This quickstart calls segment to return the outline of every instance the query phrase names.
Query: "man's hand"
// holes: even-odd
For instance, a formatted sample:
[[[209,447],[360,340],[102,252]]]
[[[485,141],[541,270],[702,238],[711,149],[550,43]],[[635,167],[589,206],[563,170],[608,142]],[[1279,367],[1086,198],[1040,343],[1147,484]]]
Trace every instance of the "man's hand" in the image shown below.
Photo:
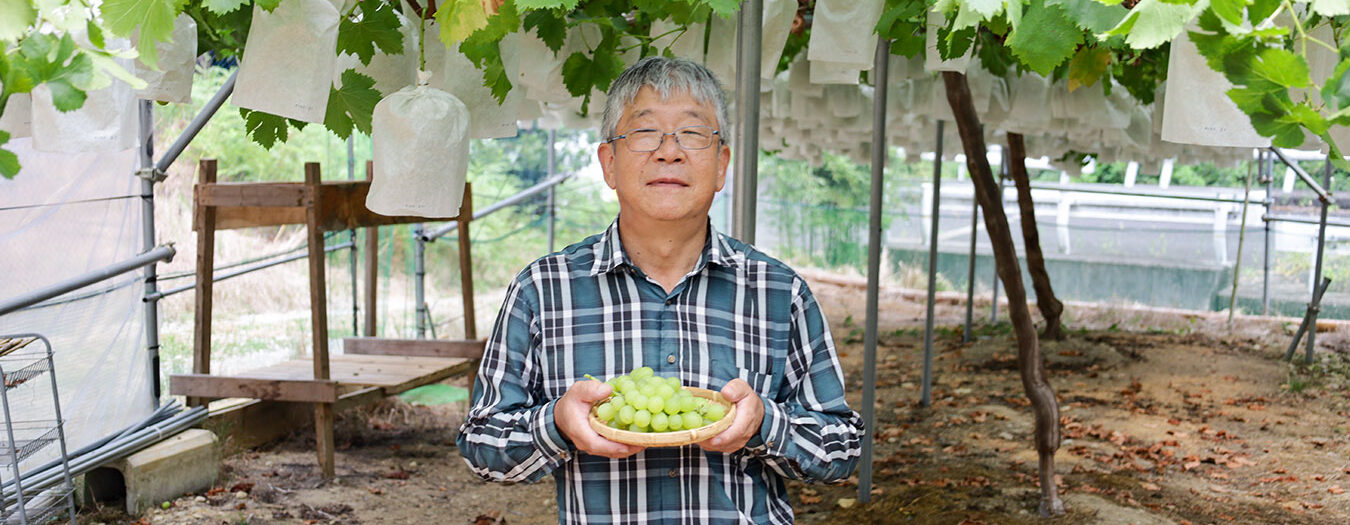
[[[722,396],[736,405],[736,415],[732,424],[725,430],[712,438],[697,444],[705,450],[726,453],[731,453],[742,449],[750,438],[760,432],[764,411],[764,407],[761,399],[745,380],[737,378],[727,383],[721,390]]]
[[[625,458],[642,451],[643,447],[632,446],[611,441],[596,433],[589,425],[589,412],[594,402],[604,399],[610,395],[612,388],[603,382],[591,380],[574,383],[554,406],[554,419],[559,431],[567,437],[581,452],[617,459]]]

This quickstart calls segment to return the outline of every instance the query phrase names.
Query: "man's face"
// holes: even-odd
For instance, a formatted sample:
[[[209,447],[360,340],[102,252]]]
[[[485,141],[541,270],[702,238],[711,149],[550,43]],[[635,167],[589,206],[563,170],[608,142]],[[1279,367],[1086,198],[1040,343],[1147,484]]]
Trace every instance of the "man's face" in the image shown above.
[[[706,217],[714,196],[724,185],[726,168],[730,157],[730,148],[715,138],[711,147],[699,150],[687,150],[681,147],[672,136],[665,136],[659,148],[650,152],[632,152],[626,139],[600,144],[598,155],[607,185],[616,190],[622,213],[648,220],[669,221]],[[718,131],[715,111],[711,105],[700,103],[686,92],[674,92],[664,100],[651,87],[643,87],[624,111],[616,126],[616,133],[622,135],[636,129],[653,129],[663,133],[670,133],[687,126],[707,126]]]

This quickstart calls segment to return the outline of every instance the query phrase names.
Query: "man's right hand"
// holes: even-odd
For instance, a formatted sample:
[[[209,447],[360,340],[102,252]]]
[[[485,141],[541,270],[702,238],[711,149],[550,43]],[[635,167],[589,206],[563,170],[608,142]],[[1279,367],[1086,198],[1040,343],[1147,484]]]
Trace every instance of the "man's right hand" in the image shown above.
[[[594,380],[579,381],[572,385],[554,407],[554,419],[558,430],[568,438],[581,452],[617,459],[625,458],[640,452],[644,448],[610,441],[594,431],[589,425],[589,413],[593,404],[609,396],[613,388],[602,382]]]

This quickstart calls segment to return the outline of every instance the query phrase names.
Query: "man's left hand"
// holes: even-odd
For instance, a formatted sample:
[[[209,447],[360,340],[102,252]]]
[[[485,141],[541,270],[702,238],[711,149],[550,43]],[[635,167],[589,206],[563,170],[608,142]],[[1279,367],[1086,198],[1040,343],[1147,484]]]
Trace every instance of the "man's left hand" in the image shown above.
[[[742,449],[750,438],[760,432],[764,411],[762,400],[746,381],[738,378],[727,383],[721,390],[722,396],[736,405],[736,414],[733,423],[725,430],[712,438],[697,444],[705,450],[726,453],[731,453]]]

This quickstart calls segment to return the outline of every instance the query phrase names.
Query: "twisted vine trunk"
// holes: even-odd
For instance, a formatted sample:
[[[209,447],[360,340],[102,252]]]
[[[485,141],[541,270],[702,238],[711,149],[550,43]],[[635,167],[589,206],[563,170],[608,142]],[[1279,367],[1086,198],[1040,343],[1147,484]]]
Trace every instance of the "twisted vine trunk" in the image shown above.
[[[1046,323],[1042,337],[1061,341],[1064,337],[1061,320],[1063,305],[1056,297],[1050,282],[1040,245],[1034,206],[1025,163],[1026,154],[1023,135],[1009,132],[1007,138],[1009,150],[1009,172],[1015,183],[1017,190],[1022,232],[1028,269],[1037,299],[1037,305]]]
[[[1054,455],[1060,445],[1059,412],[1054,393],[1047,381],[1042,357],[1028,305],[1009,225],[1003,210],[1000,189],[993,177],[986,155],[986,149],[981,126],[973,105],[966,77],[962,73],[942,72],[947,96],[958,126],[977,199],[984,212],[984,218],[993,248],[998,274],[1004,285],[1018,348],[1018,364],[1023,385],[1031,404],[1035,418],[1035,443],[1039,459],[1039,474],[1041,495],[1040,512],[1043,517],[1064,514],[1064,506],[1059,497],[1054,475]]]

